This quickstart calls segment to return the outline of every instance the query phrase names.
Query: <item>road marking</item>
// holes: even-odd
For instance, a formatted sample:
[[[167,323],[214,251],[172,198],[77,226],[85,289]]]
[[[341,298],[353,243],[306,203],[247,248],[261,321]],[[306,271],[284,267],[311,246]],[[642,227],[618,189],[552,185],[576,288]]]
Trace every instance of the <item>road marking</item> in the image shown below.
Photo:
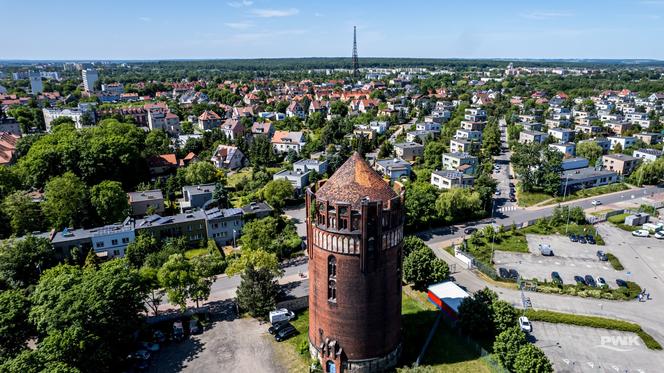
[[[562,359],[564,363],[565,362],[568,366],[570,364],[570,360],[568,359]]]
[[[618,367],[614,365],[612,365],[612,369],[616,370],[614,371],[619,371],[619,367]]]
[[[591,366],[589,367],[594,368],[594,363],[592,362],[587,362],[588,366]]]

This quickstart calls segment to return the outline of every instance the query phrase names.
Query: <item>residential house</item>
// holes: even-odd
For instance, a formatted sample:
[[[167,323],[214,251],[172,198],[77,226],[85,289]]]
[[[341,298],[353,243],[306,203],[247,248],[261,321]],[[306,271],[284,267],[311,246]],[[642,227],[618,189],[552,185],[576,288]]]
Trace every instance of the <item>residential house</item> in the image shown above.
[[[306,114],[304,109],[300,103],[296,101],[292,101],[289,105],[286,110],[286,115],[289,117],[296,117],[301,119],[305,119]]]
[[[660,150],[654,149],[650,149],[644,148],[646,149],[641,149],[635,150],[632,155],[636,158],[642,159],[643,161],[647,163],[652,162],[656,160],[661,157],[664,153]]]
[[[198,129],[202,131],[209,131],[213,129],[221,127],[221,118],[215,111],[205,110],[198,118]]]
[[[649,145],[654,145],[660,143],[662,140],[663,135],[659,133],[649,132],[641,132],[643,133],[638,133],[633,135],[635,138],[640,140]]]
[[[573,156],[575,155],[576,145],[577,144],[569,142],[567,143],[559,143],[549,144],[549,148],[555,149],[564,154],[571,155],[569,156]]]
[[[566,143],[573,141],[575,132],[573,130],[564,128],[552,128],[547,131],[549,135],[558,140],[559,142]]]
[[[592,135],[596,135],[602,132],[602,127],[594,125],[576,125],[575,128],[576,132]]]
[[[276,152],[281,153],[286,153],[291,150],[295,152],[295,153],[299,153],[306,143],[305,138],[303,132],[276,131],[273,136],[271,142]]]
[[[482,133],[481,131],[473,130],[461,129],[457,129],[454,138],[457,139],[462,139],[481,141],[482,137]]]
[[[371,121],[369,124],[369,128],[373,130],[376,134],[380,135],[384,133],[387,129],[389,125],[388,122],[382,121]]]
[[[469,108],[465,110],[464,114],[464,118],[466,121],[477,122],[485,122],[487,119],[487,115],[485,110],[478,108]]]
[[[418,157],[422,157],[424,150],[424,145],[414,142],[405,142],[403,143],[398,143],[394,144],[394,151],[397,157],[407,161],[414,161]]]
[[[180,211],[184,212],[188,210],[200,209],[204,209],[206,204],[207,203],[212,200],[213,193],[215,188],[215,183],[210,184],[190,185],[182,187],[182,198],[178,200],[180,207]]]
[[[147,159],[148,167],[150,175],[155,176],[162,175],[174,172],[180,165],[175,153],[171,153],[169,154],[164,154],[152,156]]]
[[[240,237],[244,223],[243,218],[244,213],[242,208],[234,208],[224,209],[215,208],[204,211],[206,217],[207,229],[207,237],[214,240],[219,246],[236,245],[236,239]]]
[[[159,241],[171,238],[184,237],[190,247],[198,247],[202,245],[207,238],[207,225],[205,212],[200,210],[163,217],[157,214],[150,215],[136,220],[135,226],[136,234],[148,234],[152,235]]]
[[[374,169],[383,175],[388,177],[392,180],[399,180],[402,178],[410,178],[411,172],[411,164],[404,160],[397,158],[392,159],[388,159],[376,160],[374,164]]]
[[[431,173],[431,184],[435,186],[440,189],[450,189],[459,187],[464,188],[472,187],[474,183],[474,177],[463,173],[458,171],[448,170],[442,171],[435,171]]]
[[[323,175],[327,172],[328,168],[328,164],[327,160],[319,161],[321,160],[307,159],[302,159],[293,163],[293,169],[295,172],[299,172],[303,174],[311,171],[315,171],[318,175]]]
[[[128,193],[129,203],[131,211],[131,215],[135,217],[143,216],[147,214],[158,214],[163,213],[165,209],[164,204],[164,198],[161,190],[156,189],[156,190],[141,191]]]
[[[476,141],[469,140],[464,138],[458,139],[454,138],[450,140],[450,152],[455,153],[472,153],[476,152],[480,150],[480,142]]]
[[[264,122],[262,123],[258,122],[254,122],[251,129],[252,136],[256,136],[261,135],[267,136],[268,139],[270,139],[274,133],[274,127],[271,122]]]
[[[612,142],[607,139],[602,137],[592,139],[584,140],[579,141],[579,144],[586,142],[593,142],[600,146],[603,150],[604,153],[608,152],[611,148],[611,143]]]
[[[543,126],[542,123],[534,122],[529,122],[525,123],[519,123],[519,125],[521,125],[523,129],[523,131],[541,131]]]
[[[463,120],[465,121],[461,121],[461,128],[465,130],[474,131],[483,131],[486,124],[486,122],[479,122],[467,121]]]
[[[21,136],[22,132],[19,122],[15,118],[11,117],[0,117],[0,133],[9,133],[14,135]]]
[[[606,123],[606,127],[612,132],[616,135],[619,136],[623,135],[624,133],[632,128],[632,124],[628,122],[608,122],[610,123]]]
[[[608,170],[613,171],[621,175],[626,176],[630,175],[637,167],[639,162],[639,158],[623,154],[610,154],[602,156],[603,167]]]
[[[243,211],[243,220],[246,222],[255,219],[260,219],[272,215],[274,209],[270,205],[265,202],[259,201],[261,202],[252,202],[249,204],[241,207]]]
[[[278,172],[273,175],[273,180],[287,180],[292,184],[296,194],[298,195],[309,185],[309,181],[310,171],[304,171],[306,172],[291,170],[283,170]]]
[[[534,143],[542,143],[548,138],[548,134],[543,132],[535,131],[527,131],[525,130],[520,132],[519,139],[519,143],[525,144]]]
[[[619,144],[623,150],[635,144],[637,138],[629,136],[626,137],[615,136],[611,137],[607,137],[607,140],[609,140],[611,145],[610,144],[610,149],[612,150]]]
[[[246,158],[242,151],[235,146],[225,145],[218,145],[210,160],[217,168],[222,169],[226,169],[233,170],[238,169],[244,167],[248,163]]]
[[[128,217],[123,224],[113,224],[85,230],[90,236],[91,246],[97,256],[104,258],[120,258],[124,257],[127,246],[135,240],[135,234],[134,219]]]
[[[419,131],[425,131],[440,132],[441,128],[441,127],[440,123],[430,122],[421,122],[416,124],[416,130]]]
[[[170,112],[168,108],[164,108],[160,106],[155,106],[150,107],[147,112],[148,127],[152,130],[162,130],[174,135],[178,135],[180,131],[180,125],[179,118],[175,114]]]
[[[411,131],[406,133],[406,138],[408,142],[415,142],[418,138],[420,142],[424,143],[430,138],[435,138],[436,134],[436,132],[430,131],[425,131],[422,130],[418,131]]]
[[[0,132],[0,166],[4,166],[12,164],[16,159],[16,146],[21,136],[11,133],[7,132]]]
[[[445,153],[442,157],[443,168],[446,170],[453,170],[460,171],[466,174],[473,174],[478,163],[478,158],[467,153]]]
[[[244,136],[245,129],[240,120],[236,119],[228,119],[220,126],[221,130],[227,138],[232,140],[236,140]]]

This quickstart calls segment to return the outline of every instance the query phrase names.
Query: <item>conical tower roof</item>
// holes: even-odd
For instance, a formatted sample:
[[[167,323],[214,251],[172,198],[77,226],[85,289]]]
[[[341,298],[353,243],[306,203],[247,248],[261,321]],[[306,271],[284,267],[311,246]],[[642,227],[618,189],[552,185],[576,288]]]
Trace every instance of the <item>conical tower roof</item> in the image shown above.
[[[398,195],[389,185],[376,171],[372,169],[366,161],[356,152],[338,169],[316,193],[316,197],[320,199],[332,202],[345,202],[351,204],[352,208],[359,210],[361,205],[361,201],[366,198],[373,201],[381,200],[385,203]]]

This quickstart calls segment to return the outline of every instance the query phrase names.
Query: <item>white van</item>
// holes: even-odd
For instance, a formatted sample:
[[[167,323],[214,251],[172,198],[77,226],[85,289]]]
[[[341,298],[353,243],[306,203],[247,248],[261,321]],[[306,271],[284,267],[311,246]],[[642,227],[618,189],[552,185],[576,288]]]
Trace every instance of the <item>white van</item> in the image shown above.
[[[271,324],[274,324],[281,321],[288,321],[294,318],[295,314],[291,311],[288,310],[284,308],[280,309],[278,309],[270,312],[269,315],[269,320]]]

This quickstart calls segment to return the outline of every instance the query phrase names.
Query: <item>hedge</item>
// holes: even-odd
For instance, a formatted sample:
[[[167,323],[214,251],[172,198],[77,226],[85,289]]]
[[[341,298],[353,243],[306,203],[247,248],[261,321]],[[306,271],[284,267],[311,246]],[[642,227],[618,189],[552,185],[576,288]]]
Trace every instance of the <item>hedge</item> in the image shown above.
[[[609,262],[613,268],[614,269],[619,271],[624,270],[624,267],[616,256],[610,253],[606,253],[607,257]]]
[[[531,321],[539,321],[597,328],[636,333],[643,341],[647,348],[654,350],[663,350],[659,342],[646,332],[637,324],[621,320],[601,317],[570,314],[543,310],[536,310],[528,309],[525,314]]]

